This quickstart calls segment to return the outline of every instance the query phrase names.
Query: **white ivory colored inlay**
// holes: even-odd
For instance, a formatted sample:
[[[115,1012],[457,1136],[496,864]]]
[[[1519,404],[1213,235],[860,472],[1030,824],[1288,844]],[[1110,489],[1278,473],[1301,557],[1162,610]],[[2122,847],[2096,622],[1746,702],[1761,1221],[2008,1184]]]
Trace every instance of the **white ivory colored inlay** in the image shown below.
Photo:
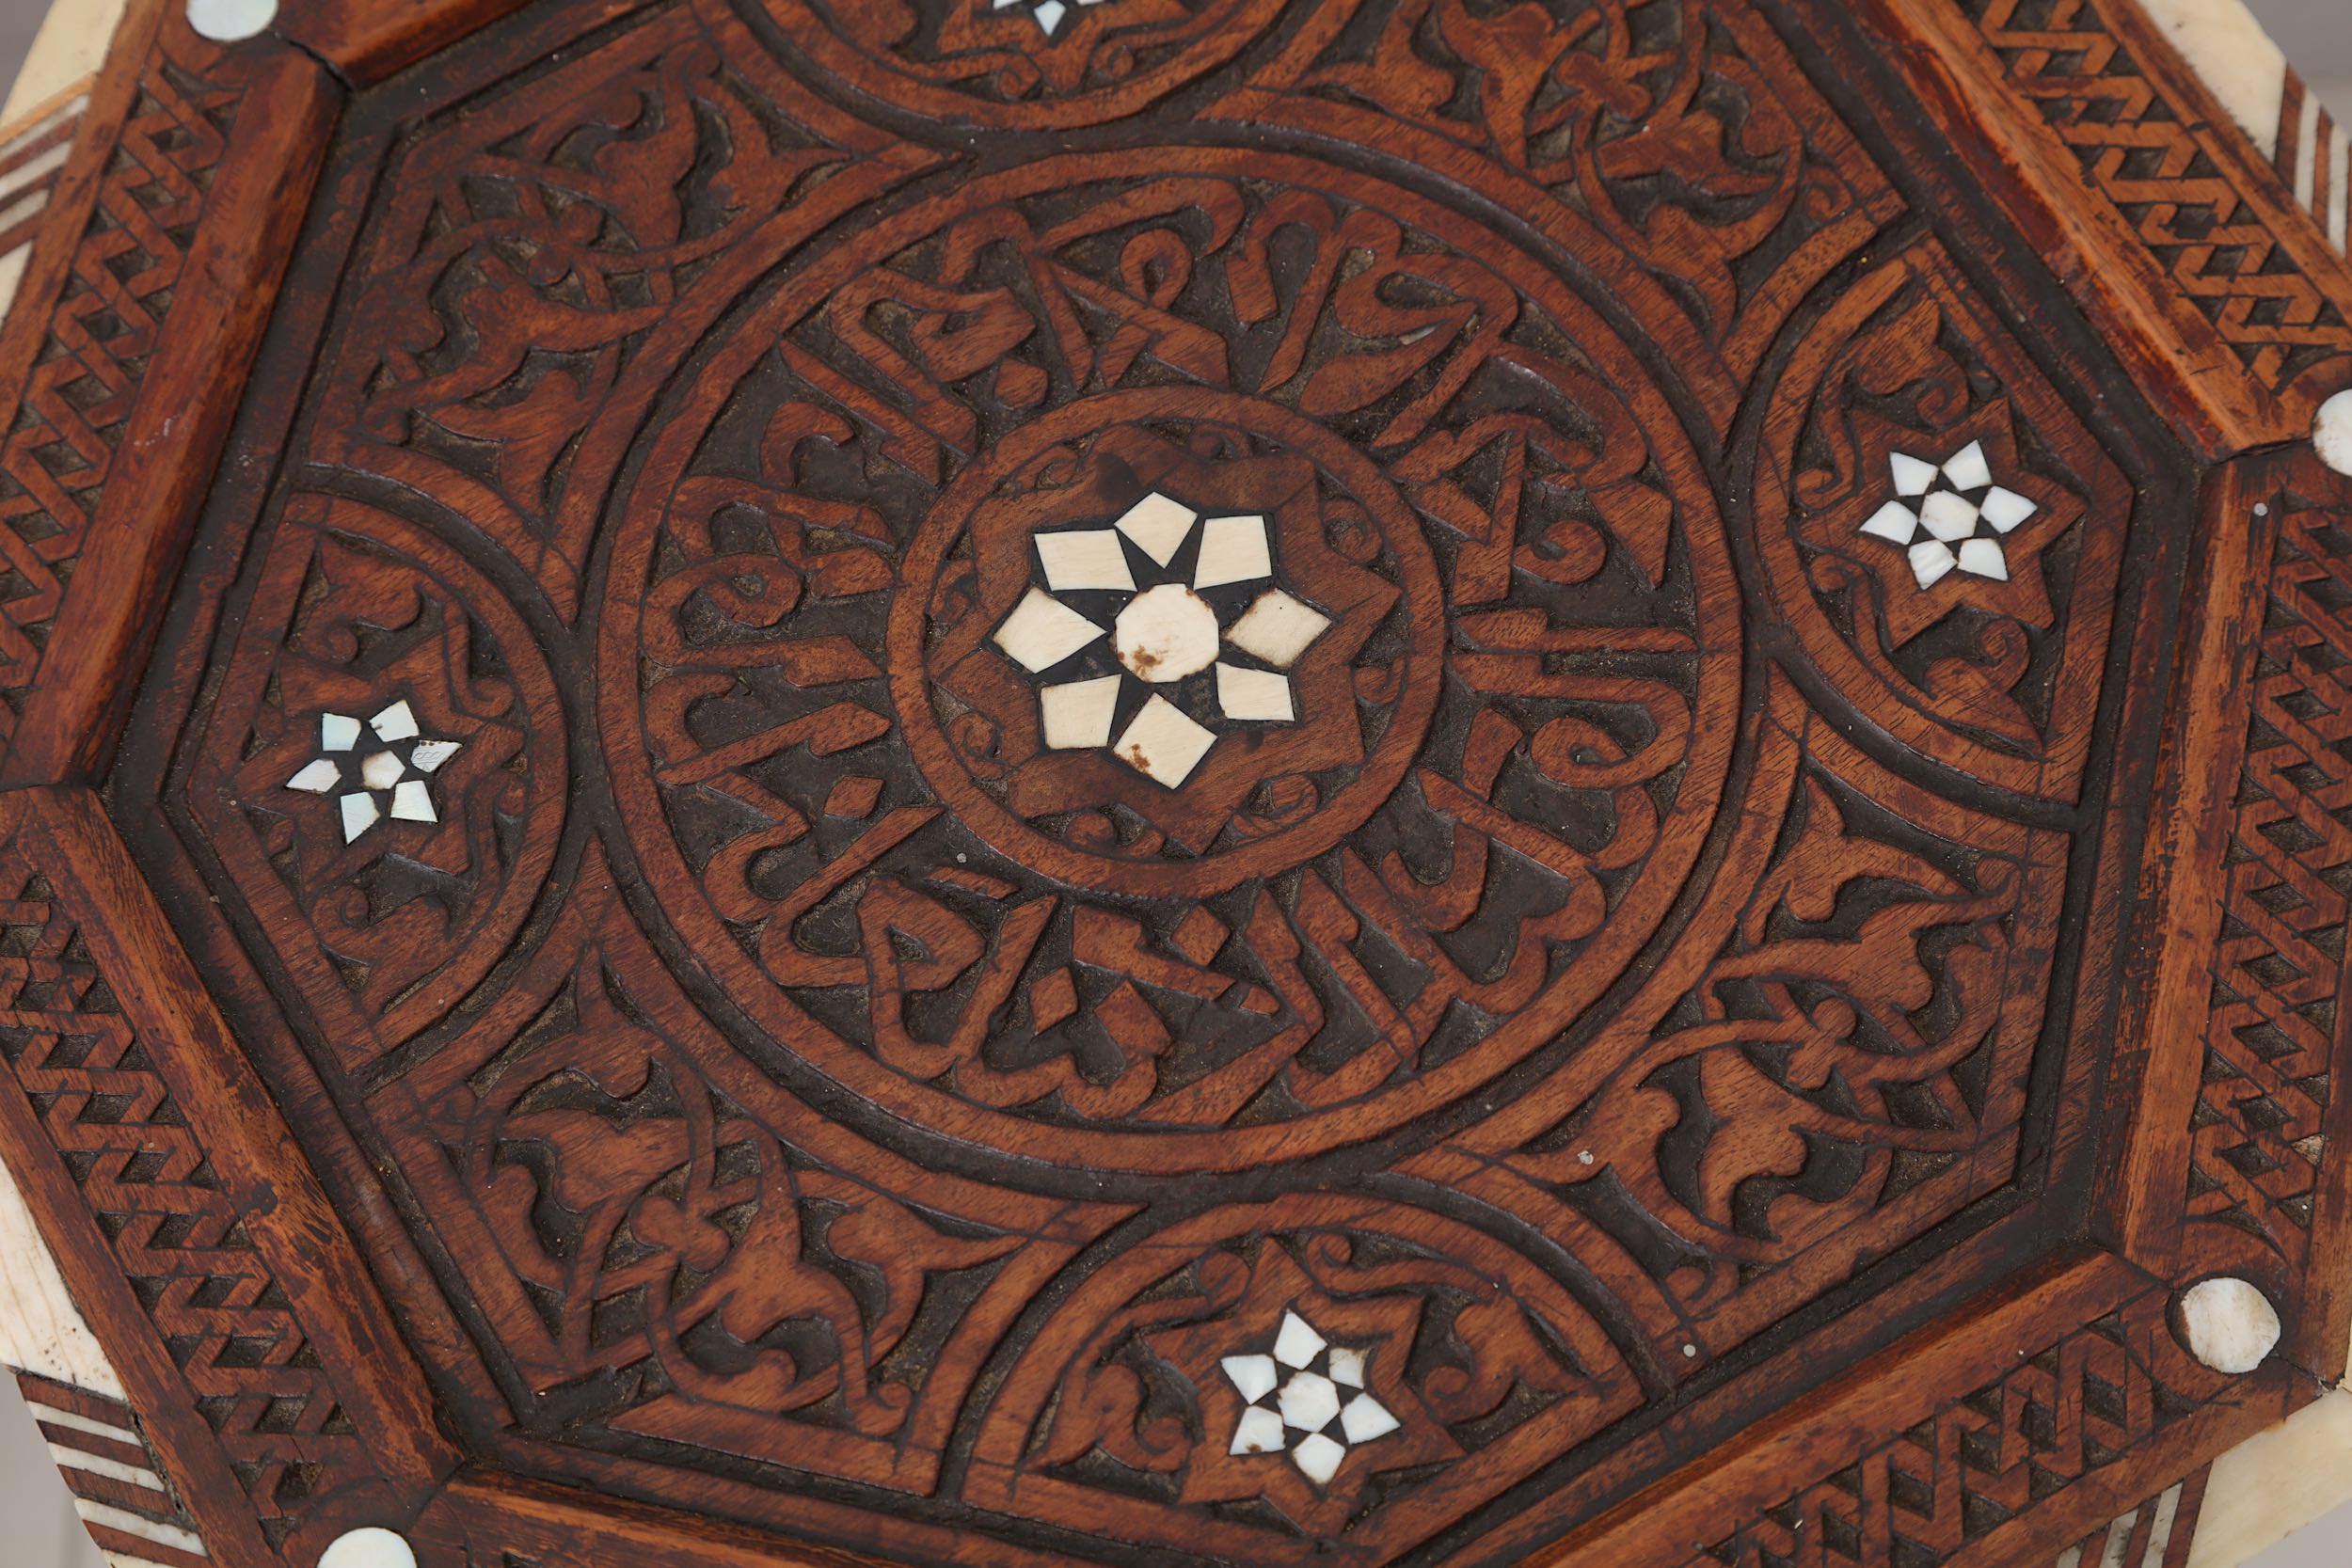
[[[152,1470],[55,1443],[47,1445],[53,1460],[62,1468],[79,1469],[128,1484],[162,1493],[166,1491],[164,1482]]]
[[[1052,750],[1091,749],[1109,743],[1121,681],[1118,674],[1043,688],[1040,694],[1044,744]]]
[[[407,1543],[399,1535],[389,1530],[372,1527],[350,1531],[330,1544],[319,1560],[318,1568],[416,1568],[417,1559]]]
[[[2352,476],[2352,390],[2338,393],[2322,404],[2315,419],[2313,434],[2314,445],[2321,461],[2337,472]]]
[[[1167,787],[1175,788],[1190,776],[1217,736],[1163,698],[1152,696],[1118,738],[1114,751],[1127,764]]]
[[[27,1407],[39,1423],[68,1430],[80,1432],[141,1449],[145,1440],[135,1432],[121,1426],[90,1418],[74,1412],[60,1410],[41,1402],[37,1399],[26,1399]]]
[[[1288,677],[1279,673],[1247,669],[1221,662],[1216,665],[1219,708],[1227,718],[1239,721],[1291,721],[1296,717]]]
[[[1295,1310],[1285,1311],[1271,1352],[1226,1356],[1220,1366],[1246,1405],[1237,1419],[1230,1452],[1237,1455],[1287,1454],[1294,1465],[1318,1485],[1330,1482],[1353,1448],[1396,1432],[1402,1423],[1371,1393],[1363,1390],[1369,1353],[1362,1347],[1335,1347]]]
[[[124,1388],[69,1292],[54,1257],[40,1234],[11,1174],[0,1165],[0,1364],[119,1401],[126,1398]]]
[[[1204,526],[1195,574],[1195,587],[1205,588],[1265,578],[1272,575],[1270,547],[1264,518],[1255,515],[1211,518]]]
[[[437,817],[428,786],[421,779],[406,779],[397,784],[392,793],[390,815],[395,819],[423,822],[436,822]]]
[[[2276,157],[2288,62],[2243,0],[2141,0],[2142,7],[2266,157]]]
[[[157,1522],[125,1509],[77,1497],[74,1500],[76,1511],[84,1520],[135,1538],[198,1556],[207,1555],[201,1537],[185,1528]]]
[[[1084,590],[1132,591],[1136,585],[1118,531],[1104,529],[1037,535],[1036,544],[1049,587],[1055,591]]]
[[[2352,1451],[2352,1392],[2338,1388],[2298,1411],[2280,1425],[2254,1436],[2220,1457],[2213,1465],[2187,1561],[2187,1568],[2233,1568],[2352,1498],[2352,1467],[2344,1460]]]
[[[1103,628],[1041,590],[1032,587],[994,634],[994,641],[1010,657],[1034,673],[1055,666],[1104,635]]]
[[[1232,645],[1276,667],[1288,669],[1330,624],[1329,618],[1285,592],[1276,588],[1260,596],[1226,634]]]
[[[2278,1345],[2282,1328],[2271,1302],[2255,1287],[2243,1279],[2222,1277],[2202,1281],[2183,1294],[2180,1304],[2184,1330],[2190,1352],[2209,1369],[2238,1376],[2255,1370]]]
[[[125,8],[125,0],[69,0],[52,6],[34,40],[16,81],[0,108],[0,122],[13,124],[95,73],[103,60],[105,51]]]
[[[200,36],[215,41],[235,42],[260,35],[275,21],[278,8],[278,0],[187,0],[187,14],[191,25]]]
[[[1114,647],[1120,663],[1141,680],[1156,684],[1174,683],[1206,669],[1216,658],[1219,635],[1215,610],[1195,593],[1180,584],[1163,584],[1138,594],[1118,614],[1114,626]]]
[[[1154,492],[1133,505],[1115,526],[1162,567],[1168,564],[1190,532],[1199,514],[1170,498]]]

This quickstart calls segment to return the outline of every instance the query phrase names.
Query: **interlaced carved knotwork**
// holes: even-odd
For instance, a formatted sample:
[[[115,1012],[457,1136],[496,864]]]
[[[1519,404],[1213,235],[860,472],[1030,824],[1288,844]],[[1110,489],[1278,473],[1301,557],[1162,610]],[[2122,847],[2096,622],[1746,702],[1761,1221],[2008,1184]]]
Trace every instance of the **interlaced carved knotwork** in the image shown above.
[[[2089,189],[2117,211],[2165,270],[2170,288],[2198,307],[2255,381],[2272,390],[2284,389],[2319,363],[2352,353],[2352,324],[2286,250],[2263,210],[2215,159],[2206,139],[2212,133],[2169,102],[2113,31],[2102,11],[2112,0],[1955,0],[1977,24],[1999,57],[2011,86],[2035,104],[2075,156]]]
[[[2251,673],[2253,710],[2229,846],[2201,1091],[2190,1133],[2189,1218],[2232,1227],[2279,1261],[2299,1261],[2307,1248],[2326,1147],[2323,1117],[2336,1089],[2333,1073],[2352,886],[2352,543],[2341,507],[2312,503],[2288,489],[2270,503],[2282,512],[2265,615]]]
[[[136,1296],[242,1482],[265,1529],[286,1530],[322,1498],[321,1487],[368,1477],[371,1468],[282,1291],[246,1234],[239,1213],[215,1172],[203,1141],[157,1073],[152,1055],[174,1042],[143,1037],[126,1018],[42,871],[10,851],[0,855],[0,880],[15,896],[0,903],[0,1055],[58,1152]]]
[[[114,454],[159,341],[240,93],[199,80],[159,54],[140,81],[138,95],[107,161],[88,218],[0,446],[0,750],[40,668],[48,637],[113,465]]]

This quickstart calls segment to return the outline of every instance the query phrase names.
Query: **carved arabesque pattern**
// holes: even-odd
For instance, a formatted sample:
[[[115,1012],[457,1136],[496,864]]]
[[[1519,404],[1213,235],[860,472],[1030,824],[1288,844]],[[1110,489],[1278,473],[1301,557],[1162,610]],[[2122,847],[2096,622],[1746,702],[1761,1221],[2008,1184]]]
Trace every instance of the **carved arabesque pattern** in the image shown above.
[[[1279,41],[1193,93],[1200,114],[1263,121],[1265,146],[1189,132],[1092,152],[964,133],[1117,119],[1220,71],[1279,8],[1105,0],[1057,40],[1023,13],[980,20],[1041,74],[965,72],[903,103],[941,150],[859,124],[829,103],[886,102],[945,29],[884,38],[893,63],[844,64],[833,13],[774,0],[802,88],[715,3],[660,9],[389,141],[285,477],[249,547],[172,790],[203,872],[250,901],[239,928],[386,1172],[433,1268],[482,1358],[449,1370],[503,1463],[622,1491],[680,1483],[794,1528],[808,1495],[1053,1554],[1093,1533],[1258,1563],[1391,1560],[1516,1487],[1540,1512],[1547,1465],[1645,1407],[1704,1398],[1723,1357],[2013,1180],[2075,842],[2049,823],[2082,796],[2130,489],[1936,243],[1904,238],[1839,275],[1901,205],[1756,16],[1686,0],[1496,11],[1446,0],[1296,8]],[[1285,579],[1329,625],[1295,666],[1296,724],[1232,736],[1179,788],[1042,736],[1036,682],[991,639],[1035,580],[1038,533],[1102,526],[1153,485],[1214,514],[1263,515]],[[1899,445],[1975,439],[2039,506],[2002,595],[1972,621],[1849,550]],[[1295,1307],[1371,1354],[1371,1386],[1398,1421],[1320,1484],[1283,1455],[1232,1451],[1240,1399],[1220,1367]],[[400,701],[452,740],[437,819],[341,833],[327,800],[287,789],[326,714]],[[1779,396],[1813,427],[1745,479],[1734,420]],[[1440,201],[1363,155],[1307,150],[1306,128],[1450,175]],[[1796,636],[1750,636],[1742,592],[1786,600]],[[1099,68],[1124,27],[1175,40]]]
[[[1727,754],[1689,742],[1728,718],[1737,655],[1719,534],[1663,409],[1597,321],[1533,269],[1436,248],[1413,198],[1325,166],[1257,157],[1258,190],[1205,150],[1192,174],[1154,182],[1095,178],[1089,159],[1046,161],[908,213],[879,257],[855,248],[832,263],[827,309],[797,322],[781,308],[740,332],[697,388],[695,419],[718,423],[691,458],[676,428],[620,544],[606,626],[608,748],[655,895],[705,961],[776,1037],[869,1098],[1014,1150],[1055,1123],[1068,1152],[1163,1169],[1221,1164],[1316,1135],[1277,1127],[1392,1124],[1540,1044],[1641,941],[1705,832]],[[1173,792],[1106,757],[1043,750],[1028,677],[988,641],[1029,586],[1032,532],[1119,515],[1145,484],[1273,518],[1298,587],[1332,622],[1298,667],[1299,724],[1225,742]],[[1414,509],[1440,522],[1454,571],[1443,582]],[[1382,976],[1351,947],[1391,946],[1410,972]],[[1278,233],[1295,251],[1280,281],[1268,260]]]
[[[1461,0],[1408,0],[1382,11],[1376,29],[1358,25],[1354,6],[1319,7],[1281,58],[1255,79],[1315,100],[1362,103],[1486,157],[1587,218],[1629,258],[1668,284],[1675,303],[1737,375],[1749,375],[1804,292],[1896,210],[1891,195],[1848,135],[1780,76],[1778,47],[1754,18],[1698,0],[1600,0],[1560,20],[1533,6],[1491,15]]]

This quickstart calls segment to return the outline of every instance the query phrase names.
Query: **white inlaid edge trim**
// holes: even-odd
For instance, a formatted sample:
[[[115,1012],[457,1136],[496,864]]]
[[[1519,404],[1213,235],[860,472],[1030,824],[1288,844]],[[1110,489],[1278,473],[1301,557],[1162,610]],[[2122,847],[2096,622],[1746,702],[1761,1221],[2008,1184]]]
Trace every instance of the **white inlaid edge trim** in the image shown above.
[[[0,1364],[128,1402],[123,1385],[69,1292],[55,1258],[38,1229],[12,1174],[0,1164]]]
[[[2346,250],[2352,230],[2352,137],[2306,85],[2243,0],[2138,0],[2140,6],[2292,190],[2296,203],[2312,215],[2337,250]]]

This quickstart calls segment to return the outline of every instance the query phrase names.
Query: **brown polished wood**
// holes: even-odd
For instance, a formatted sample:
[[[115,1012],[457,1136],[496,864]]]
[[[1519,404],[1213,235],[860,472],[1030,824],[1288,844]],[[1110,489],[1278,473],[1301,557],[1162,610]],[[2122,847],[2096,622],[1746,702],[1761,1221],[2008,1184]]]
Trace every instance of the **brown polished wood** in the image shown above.
[[[173,1532],[156,1561],[307,1568],[349,1530],[397,1530],[428,1568],[557,1563],[1959,1566],[2185,1559],[2209,1463],[2341,1375],[2351,1319],[2341,1069],[2352,821],[2352,484],[2311,451],[2313,410],[2352,382],[2352,269],[2128,0],[287,0],[271,33],[209,44],[164,0],[135,0],[0,344],[11,592],[0,599],[0,1150],[128,1398],[54,1390],[167,1487],[85,1493]],[[2181,1292],[2226,1275],[2276,1307],[2279,1349],[2237,1376],[2191,1354]]]

